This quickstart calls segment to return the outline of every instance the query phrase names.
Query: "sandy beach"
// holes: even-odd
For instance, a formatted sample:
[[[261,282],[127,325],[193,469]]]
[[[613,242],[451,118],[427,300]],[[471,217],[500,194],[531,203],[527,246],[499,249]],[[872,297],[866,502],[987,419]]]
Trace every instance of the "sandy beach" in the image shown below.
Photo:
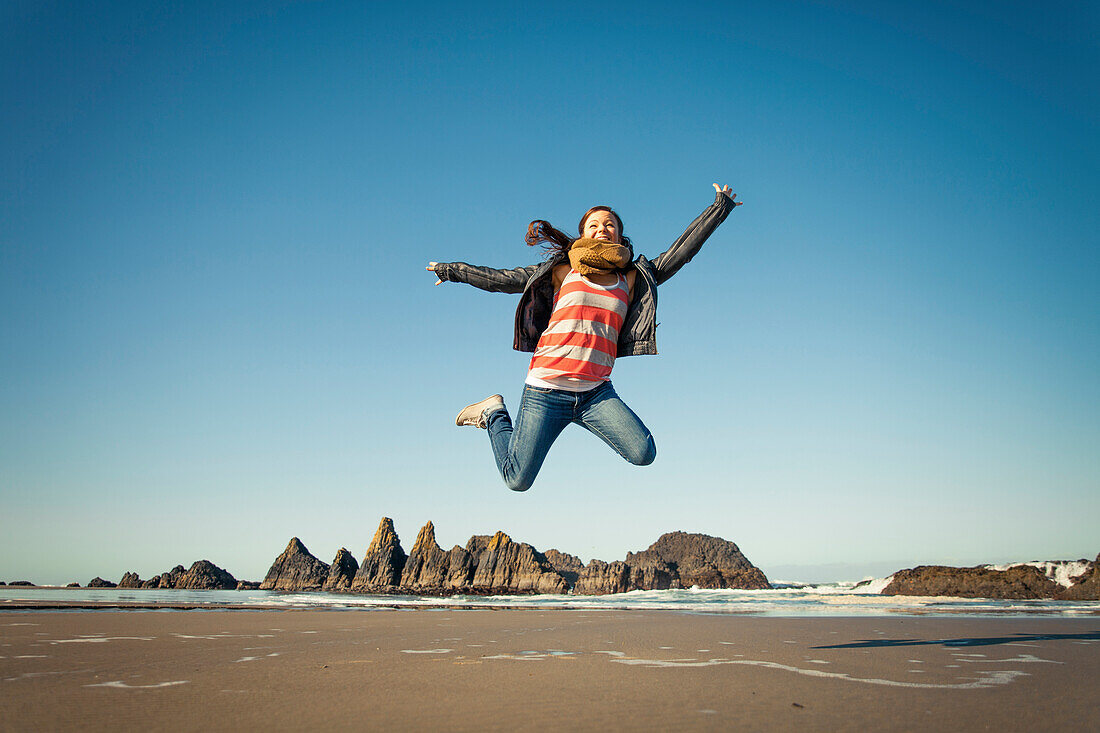
[[[1094,618],[932,618],[928,617],[778,618],[650,612],[444,609],[355,612],[326,611],[6,612],[0,615],[0,725],[4,730],[81,729],[426,729],[710,729],[1039,730],[1100,728],[1100,623]]]

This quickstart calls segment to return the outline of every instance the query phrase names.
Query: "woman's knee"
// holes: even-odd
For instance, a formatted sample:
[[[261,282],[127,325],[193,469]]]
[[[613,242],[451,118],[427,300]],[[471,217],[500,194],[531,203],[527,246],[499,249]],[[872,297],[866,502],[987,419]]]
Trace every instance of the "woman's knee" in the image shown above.
[[[532,486],[532,482],[524,480],[506,480],[505,483],[509,489],[515,492],[525,492]]]
[[[643,466],[649,465],[653,463],[656,457],[656,446],[652,436],[648,436],[644,444],[639,446],[625,456],[629,462],[634,465]]]

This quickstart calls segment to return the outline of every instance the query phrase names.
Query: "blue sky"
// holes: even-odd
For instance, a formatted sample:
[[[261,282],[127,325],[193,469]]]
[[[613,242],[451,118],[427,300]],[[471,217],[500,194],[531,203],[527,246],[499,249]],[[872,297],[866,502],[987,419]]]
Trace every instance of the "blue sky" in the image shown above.
[[[608,4],[595,13],[586,4],[102,3],[7,2],[0,17],[0,514],[0,579],[64,582],[137,570],[143,577],[205,557],[243,578],[258,579],[293,534],[327,562],[342,545],[361,558],[381,515],[393,517],[406,549],[429,518],[444,548],[499,529],[534,545],[612,561],[677,528],[730,538],[773,579],[852,579],[916,564],[1094,557],[1100,543],[1100,257],[1097,246],[1098,10],[1087,4],[937,3]],[[429,259],[513,267],[540,259],[522,240],[528,221],[543,217],[568,230],[590,205],[613,204],[640,253],[658,255],[713,198],[712,182],[729,183],[745,202],[660,294],[659,356],[621,360],[613,376],[618,391],[655,433],[659,458],[649,468],[630,467],[580,428],[565,431],[531,492],[513,495],[499,481],[484,433],[452,426],[460,407],[498,391],[516,405],[528,358],[510,349],[515,298],[452,284],[432,288]]]

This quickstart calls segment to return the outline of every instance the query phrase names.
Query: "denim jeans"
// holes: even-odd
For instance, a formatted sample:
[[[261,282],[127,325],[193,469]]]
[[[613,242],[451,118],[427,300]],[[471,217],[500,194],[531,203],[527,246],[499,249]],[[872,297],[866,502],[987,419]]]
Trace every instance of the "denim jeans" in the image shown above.
[[[649,465],[656,457],[656,447],[651,433],[637,416],[618,396],[609,381],[589,391],[577,393],[525,385],[515,426],[506,409],[497,410],[486,416],[489,436],[499,470],[507,486],[514,491],[525,491],[531,487],[552,444],[568,423],[576,423],[598,436],[625,459],[635,465]]]

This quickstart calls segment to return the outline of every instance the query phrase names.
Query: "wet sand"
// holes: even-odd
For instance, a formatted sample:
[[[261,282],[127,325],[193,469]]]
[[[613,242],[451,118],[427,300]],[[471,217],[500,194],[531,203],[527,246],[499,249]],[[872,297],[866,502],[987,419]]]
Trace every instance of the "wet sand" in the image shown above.
[[[447,609],[356,611],[4,612],[0,617],[0,729],[296,730],[365,728],[485,730],[618,729],[1009,730],[1100,730],[1100,618],[933,618],[929,617],[781,618],[658,612]]]

